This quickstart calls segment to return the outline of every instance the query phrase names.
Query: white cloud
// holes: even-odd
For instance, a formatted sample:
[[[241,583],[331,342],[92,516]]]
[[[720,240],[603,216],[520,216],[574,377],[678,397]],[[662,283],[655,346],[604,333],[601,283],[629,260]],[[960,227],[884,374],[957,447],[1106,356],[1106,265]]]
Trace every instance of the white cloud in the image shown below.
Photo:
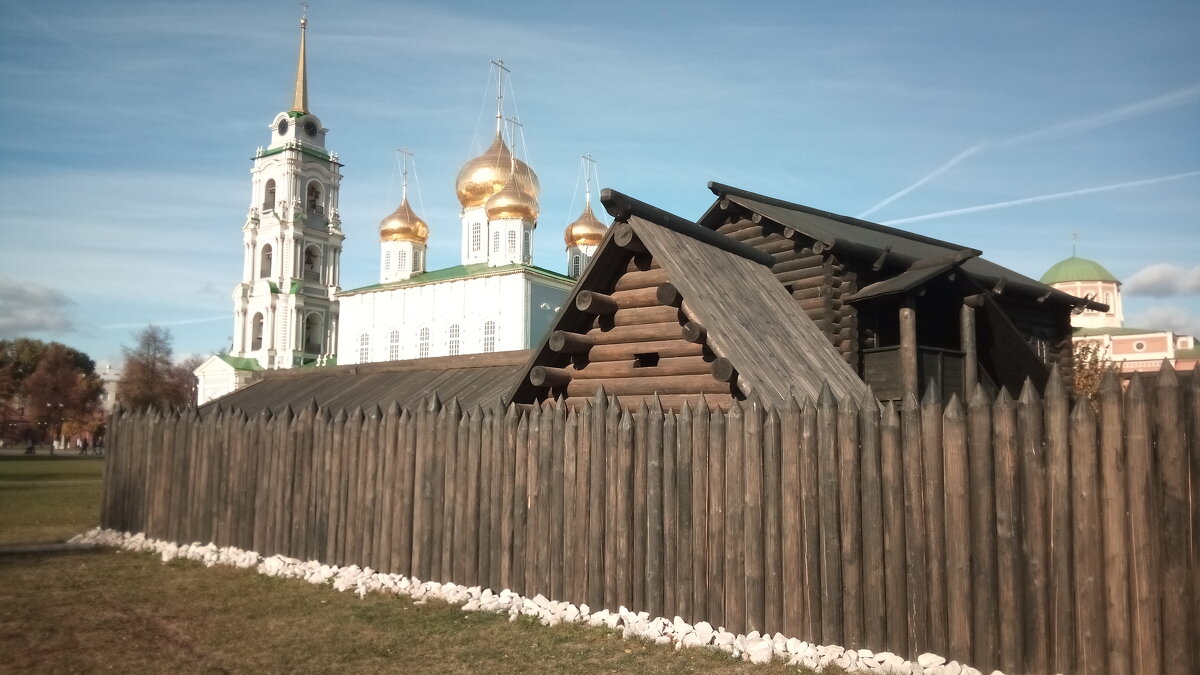
[[[1172,331],[1180,335],[1200,336],[1200,316],[1184,308],[1167,306],[1152,306],[1141,312],[1135,319],[1131,325],[1150,330],[1159,330]],[[1126,321],[1128,326],[1132,323]]]
[[[1124,285],[1123,290],[1130,295],[1138,295],[1160,297],[1200,294],[1200,265],[1189,269],[1168,263],[1158,263],[1146,267],[1133,274]]]
[[[56,334],[74,331],[71,319],[67,316],[67,308],[74,303],[60,291],[34,283],[25,283],[10,279],[0,278],[0,336],[9,337],[19,337],[34,333],[51,333]]]

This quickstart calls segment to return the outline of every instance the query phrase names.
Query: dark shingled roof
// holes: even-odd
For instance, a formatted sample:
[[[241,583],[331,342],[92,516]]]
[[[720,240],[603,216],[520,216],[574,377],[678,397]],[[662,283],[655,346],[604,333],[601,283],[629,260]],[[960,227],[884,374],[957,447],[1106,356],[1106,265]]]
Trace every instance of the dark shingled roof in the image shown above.
[[[530,351],[524,350],[365,364],[265,371],[261,380],[200,407],[201,416],[213,413],[219,408],[224,411],[238,410],[251,417],[266,409],[276,414],[291,406],[295,412],[313,400],[323,408],[352,410],[377,405],[385,409],[395,400],[401,408],[414,409],[435,392],[443,402],[455,397],[464,408],[507,400],[517,375],[530,356]]]
[[[885,254],[888,267],[906,268],[915,262],[957,254],[962,258],[961,268],[983,288],[992,288],[1002,280],[1008,291],[1076,306],[1085,304],[1092,309],[1108,310],[1106,306],[1073,296],[980,257],[981,251],[914,233],[769,197],[716,182],[709,182],[708,187],[719,199],[701,218],[699,224],[710,229],[718,227],[723,215],[721,202],[725,200],[823,243],[833,252],[875,259]]]

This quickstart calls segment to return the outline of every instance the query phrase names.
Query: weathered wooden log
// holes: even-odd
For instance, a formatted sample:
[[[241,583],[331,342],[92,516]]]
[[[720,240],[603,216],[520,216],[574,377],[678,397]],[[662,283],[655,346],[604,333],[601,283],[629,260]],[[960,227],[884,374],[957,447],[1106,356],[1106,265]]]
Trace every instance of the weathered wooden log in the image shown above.
[[[833,295],[830,289],[827,289],[822,286],[816,286],[816,287],[793,290],[789,290],[793,299],[798,301],[816,298],[822,298]]]
[[[776,261],[771,268],[772,273],[778,276],[783,273],[788,273],[793,271],[819,267],[824,260],[823,256],[814,254],[810,251],[806,252],[802,251],[796,251],[794,255],[785,256],[776,254]]]
[[[649,253],[639,253],[631,256],[624,270],[628,272],[645,271],[661,268]]]
[[[593,345],[625,343],[636,343],[674,339],[681,336],[682,330],[679,324],[673,320],[665,323],[631,325],[614,327],[607,330],[594,328],[585,335],[586,341]]]
[[[793,240],[782,237],[774,237],[763,241],[754,247],[764,253],[776,256],[780,254],[786,254],[791,255],[797,250],[798,244]],[[753,245],[751,242],[746,243]]]
[[[1104,583],[1106,632],[1103,642],[1106,646],[1106,671],[1114,675],[1129,675],[1132,671],[1130,654],[1129,571],[1128,537],[1126,530],[1128,519],[1113,517],[1109,514],[1128,514],[1124,477],[1126,472],[1121,411],[1122,388],[1116,371],[1109,370],[1100,387],[1100,462],[1101,501],[1103,510],[1103,537]]]
[[[656,299],[659,304],[669,306],[677,307],[681,305],[683,301],[682,295],[674,285],[670,283],[663,283],[658,286],[656,290]]]
[[[619,310],[637,308],[653,307],[666,303],[659,303],[657,292],[657,288],[641,288],[621,291],[614,291],[611,296],[618,304]]]
[[[532,385],[536,387],[563,387],[571,382],[573,373],[565,369],[546,366],[534,366],[530,371],[529,380]]]
[[[637,253],[642,253],[646,252],[646,248],[637,236],[632,227],[626,222],[620,222],[613,225],[612,240],[615,244],[627,250]]]
[[[587,290],[582,290],[576,295],[575,302],[576,308],[581,311],[597,315],[613,315],[618,309],[618,302],[611,296]]]
[[[1099,481],[1097,439],[1095,416],[1091,405],[1082,401],[1075,406],[1071,416],[1071,483],[1072,519],[1074,527],[1073,557],[1074,592],[1077,623],[1076,673],[1107,673],[1104,613],[1103,569],[1101,535]]]
[[[1130,587],[1132,651],[1132,660],[1140,672],[1166,672],[1161,646],[1163,637],[1159,585],[1162,577],[1159,548],[1161,537],[1158,533],[1158,483],[1155,469],[1152,430],[1151,399],[1142,377],[1135,376],[1125,393],[1124,410],[1127,474],[1127,490],[1129,513]]]
[[[634,325],[672,321],[681,321],[681,316],[678,308],[658,305],[646,307],[639,307],[626,309],[620,308],[613,314],[607,317],[598,317],[594,322],[594,327]]]
[[[636,359],[628,361],[613,361],[589,362],[577,369],[573,367],[566,369],[571,378],[582,380],[594,379],[672,375],[697,375],[711,372],[712,365],[700,355],[694,356],[659,358],[656,365],[638,365]]]
[[[1196,504],[1189,504],[1189,461],[1186,447],[1184,418],[1178,377],[1172,364],[1164,360],[1156,379],[1155,432],[1158,463],[1158,478],[1160,503],[1161,561],[1162,587],[1169,590],[1163,594],[1162,612],[1163,620],[1163,664],[1185,663],[1194,658],[1191,651],[1195,644],[1198,626],[1190,626],[1191,620],[1200,623],[1200,617],[1189,617],[1189,607],[1193,588],[1200,581],[1190,577],[1188,571],[1189,523],[1199,509]]]
[[[971,510],[970,467],[965,414],[959,398],[953,395],[948,403],[943,418],[943,436],[945,492],[946,564],[946,590],[948,617],[948,654],[972,655],[973,634],[971,628],[972,609],[970,603],[958,602],[950,599],[971,597]]]
[[[682,326],[681,333],[684,340],[691,343],[702,344],[706,341],[707,335],[706,329],[698,323],[689,321]]]
[[[681,339],[629,343],[605,344],[595,346],[586,354],[590,363],[611,361],[630,360],[634,359],[636,354],[649,353],[657,353],[661,359],[672,357],[698,356],[704,353],[704,345],[685,342]]]
[[[996,503],[994,498],[971,500],[972,564],[973,653],[975,661],[988,668],[995,668],[999,657],[999,639],[997,623],[998,599],[996,545],[997,538],[996,521]],[[969,482],[972,495],[995,495],[994,456],[991,434],[991,407],[981,386],[971,393],[968,412]]]
[[[838,287],[842,284],[842,280],[837,277],[830,277],[826,275],[816,275],[800,278],[785,285],[794,293],[795,291],[814,288],[823,288],[834,289]]]
[[[738,218],[731,216],[731,219],[719,227],[717,231],[723,234],[728,235],[748,228],[755,227],[754,222],[749,218]],[[740,209],[741,207],[730,204],[735,209]],[[722,203],[727,203],[724,199]],[[722,206],[723,210],[726,207]]]
[[[1046,672],[1050,669],[1049,612],[1047,572],[1048,566],[1048,540],[1046,524],[1046,460],[1043,435],[1043,413],[1040,398],[1031,380],[1027,378],[1020,394],[1018,412],[1018,431],[1021,449],[1021,470],[1022,520],[1023,528],[1021,557],[1022,561],[1023,611],[1021,621],[1024,633],[1025,655],[1024,667],[1029,672]]]
[[[659,268],[642,271],[628,271],[617,279],[613,289],[616,291],[655,287],[668,281],[666,270]]]
[[[732,382],[736,377],[736,371],[732,362],[727,359],[722,357],[717,357],[710,365],[712,377],[717,380],[723,382]]]
[[[1053,667],[1055,672],[1069,672],[1075,668],[1075,618],[1071,576],[1072,564],[1071,556],[1073,533],[1071,518],[1069,395],[1056,369],[1051,375],[1045,394],[1045,419],[1048,480],[1048,511],[1050,515],[1049,548],[1049,581],[1051,616],[1050,641],[1053,646]]]
[[[657,399],[664,410],[680,410],[686,407],[694,406],[701,397],[701,394],[656,394]],[[735,400],[733,394],[703,393],[703,399],[712,410],[727,410]],[[616,404],[625,408],[636,408],[642,401],[646,399],[647,395],[636,394],[611,397]],[[572,407],[587,406],[593,397],[574,396],[563,399],[564,406]]]
[[[588,353],[594,343],[590,337],[564,331],[554,331],[548,340],[548,345],[551,350],[556,352],[568,354],[583,354]]]
[[[1023,672],[1022,656],[1024,652],[1023,634],[1016,618],[1020,616],[1020,552],[1018,486],[1018,444],[1015,414],[1016,406],[1006,388],[1001,390],[993,406],[994,462],[997,541],[998,606],[999,642],[999,667],[1005,672]],[[1095,517],[1099,515],[1098,502]],[[1102,615],[1096,616],[1102,622]]]
[[[700,375],[684,375],[583,380],[572,380],[567,386],[567,397],[590,397],[595,394],[597,387],[602,386],[606,392],[619,396],[629,395],[670,394],[730,393],[730,383],[717,381],[709,374]]]
[[[824,259],[820,256],[812,256],[819,261],[810,267],[800,267],[786,272],[778,271],[774,266],[771,270],[779,283],[790,284],[814,276],[828,276],[840,278],[844,267],[840,264],[830,264],[828,259]]]
[[[899,309],[900,343],[901,392],[906,393],[912,392],[915,396],[918,389],[917,337],[916,316],[915,309],[910,306],[904,306]]]

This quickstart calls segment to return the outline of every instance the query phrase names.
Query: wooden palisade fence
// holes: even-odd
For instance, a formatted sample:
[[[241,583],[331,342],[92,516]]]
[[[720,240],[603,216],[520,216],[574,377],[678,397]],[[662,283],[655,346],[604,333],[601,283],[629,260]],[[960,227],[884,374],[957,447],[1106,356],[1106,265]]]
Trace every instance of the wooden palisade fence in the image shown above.
[[[830,394],[770,410],[751,400],[722,411],[700,406],[670,412],[652,404],[623,410],[599,393],[589,405],[493,406],[464,411],[433,398],[420,410],[304,410],[247,418],[240,413],[116,414],[113,425],[102,515],[103,526],[183,543],[197,541],[498,589],[698,621],[738,631],[775,631],[807,640],[914,655],[927,651],[1005,673],[1160,673],[1192,670],[1200,623],[1200,536],[1197,509],[1200,480],[1200,377],[1163,368],[1156,380],[1136,378],[1124,393],[1115,377],[1107,380],[1095,406],[1072,401],[1055,376],[1043,399],[1028,385],[1016,400],[1003,392],[992,401],[980,389],[967,401],[940,402],[935,392],[880,409],[874,401],[835,401]]]

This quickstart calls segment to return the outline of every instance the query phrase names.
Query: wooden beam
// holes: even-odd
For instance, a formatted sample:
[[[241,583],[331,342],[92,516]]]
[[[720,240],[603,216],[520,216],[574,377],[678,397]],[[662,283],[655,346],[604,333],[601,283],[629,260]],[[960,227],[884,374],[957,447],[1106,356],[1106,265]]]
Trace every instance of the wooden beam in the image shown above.
[[[714,379],[723,382],[732,382],[736,376],[736,371],[731,361],[723,357],[719,357],[711,363],[711,372]]]
[[[978,366],[976,320],[974,307],[965,302],[960,311],[960,347],[964,354],[963,368],[964,380],[964,392],[973,392],[978,382]]]
[[[706,329],[698,323],[689,321],[682,326],[682,336],[684,340],[691,343],[702,344],[706,341],[707,333]]]
[[[681,339],[596,345],[586,354],[591,365],[599,362],[631,360],[639,353],[657,353],[661,359],[676,357],[693,356],[701,356],[704,352],[704,345],[685,342]]]
[[[636,358],[617,361],[589,362],[579,367],[566,369],[574,380],[673,375],[697,375],[711,372],[712,364],[701,355],[676,357],[660,357],[656,366],[637,367]],[[641,353],[658,353],[650,350]]]
[[[785,257],[776,256],[776,262],[771,269],[774,274],[778,275],[785,272],[790,272],[796,270],[816,267],[820,267],[823,262],[824,256],[813,254],[806,254],[802,251],[796,253],[795,257]]]
[[[608,326],[617,326],[667,322],[668,321],[682,321],[679,308],[656,305],[650,307],[620,308],[609,317],[595,319],[594,323],[598,326],[603,322]]]
[[[658,268],[642,271],[628,271],[616,280],[613,289],[617,291],[651,287],[655,287],[668,281],[666,270]]]
[[[717,381],[710,374],[650,377],[579,380],[573,380],[567,387],[567,397],[592,396],[598,387],[602,386],[607,394],[619,396],[630,395],[675,394],[730,393],[730,383]]]
[[[682,296],[676,287],[670,283],[663,283],[656,288],[656,298],[658,303],[664,305],[677,307],[681,305],[683,300]]]
[[[899,309],[900,336],[900,361],[902,392],[907,393],[911,392],[915,397],[918,390],[918,376],[916,318],[915,309],[910,302]]]
[[[554,331],[550,336],[547,344],[552,351],[568,354],[587,354],[594,344],[590,338],[586,336],[562,331]]]
[[[661,304],[658,299],[657,288],[645,288],[613,292],[612,297],[617,303],[620,309],[626,309],[657,306]]]
[[[546,366],[535,366],[530,370],[529,380],[532,385],[536,387],[564,387],[572,381],[572,372],[565,369]]]
[[[622,248],[637,253],[645,253],[646,249],[644,245],[636,235],[631,225],[627,222],[618,222],[613,227],[613,241]]]
[[[597,315],[613,315],[618,309],[618,302],[611,296],[587,290],[582,290],[576,295],[575,302],[576,308],[581,311]]]

